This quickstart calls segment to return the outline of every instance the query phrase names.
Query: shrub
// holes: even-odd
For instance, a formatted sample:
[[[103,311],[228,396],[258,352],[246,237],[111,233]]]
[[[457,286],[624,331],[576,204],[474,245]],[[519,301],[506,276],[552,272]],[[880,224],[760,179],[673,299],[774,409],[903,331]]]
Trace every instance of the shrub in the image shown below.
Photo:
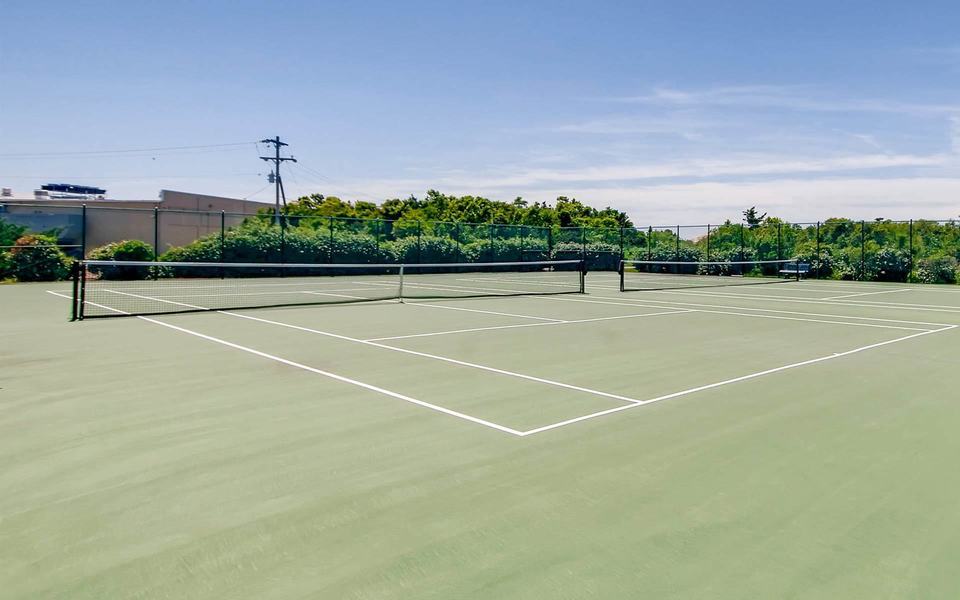
[[[57,246],[55,238],[39,235],[26,235],[16,239],[14,247],[9,253],[9,273],[19,281],[27,282],[36,281],[58,281],[68,278],[70,271],[71,259]]]
[[[153,248],[148,244],[140,240],[125,240],[110,243],[92,250],[88,255],[91,260],[145,261],[150,261],[154,260],[155,256]]]
[[[17,225],[0,218],[0,246],[11,246],[15,244],[16,240],[25,234],[28,228]]]
[[[397,262],[414,263],[418,262],[429,263],[462,262],[463,258],[456,242],[452,238],[424,235],[419,238],[419,246],[417,237],[405,237],[386,243],[392,256]]]
[[[910,281],[920,283],[960,283],[960,267],[956,258],[945,255],[941,255],[919,260],[916,270],[910,276]]]
[[[143,261],[153,261],[155,257],[153,248],[148,244],[140,240],[126,240],[110,243],[92,250],[89,254],[90,260]],[[134,280],[147,278],[150,274],[151,268],[125,266],[111,267],[90,266],[89,271],[102,279],[117,280]]]
[[[4,281],[13,278],[12,267],[12,261],[10,253],[3,250],[0,254],[0,281]]]
[[[888,281],[905,282],[910,272],[910,257],[909,252],[899,249],[887,248],[883,248],[873,255],[868,262],[868,268],[874,279],[878,281]]]

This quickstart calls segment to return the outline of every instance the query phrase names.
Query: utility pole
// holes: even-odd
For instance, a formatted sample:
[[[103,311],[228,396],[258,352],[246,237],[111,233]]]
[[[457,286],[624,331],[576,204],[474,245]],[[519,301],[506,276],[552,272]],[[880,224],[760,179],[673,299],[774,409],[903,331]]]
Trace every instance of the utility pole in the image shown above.
[[[280,174],[280,164],[287,161],[297,162],[295,158],[291,157],[280,157],[280,150],[282,146],[288,146],[288,144],[281,142],[278,135],[273,139],[267,139],[261,140],[261,143],[270,144],[274,146],[275,151],[274,156],[270,157],[261,156],[260,158],[265,161],[274,163],[273,180],[275,184],[275,219],[278,224],[282,224],[281,218],[280,205],[282,185],[282,180]],[[284,208],[286,205],[284,193]]]

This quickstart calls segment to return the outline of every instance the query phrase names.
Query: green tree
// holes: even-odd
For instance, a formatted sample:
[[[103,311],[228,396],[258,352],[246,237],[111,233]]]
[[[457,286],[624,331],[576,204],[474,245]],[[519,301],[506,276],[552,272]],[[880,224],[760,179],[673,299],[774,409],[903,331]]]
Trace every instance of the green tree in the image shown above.
[[[742,212],[744,220],[751,229],[758,227],[767,217],[767,213],[758,216],[755,205]]]

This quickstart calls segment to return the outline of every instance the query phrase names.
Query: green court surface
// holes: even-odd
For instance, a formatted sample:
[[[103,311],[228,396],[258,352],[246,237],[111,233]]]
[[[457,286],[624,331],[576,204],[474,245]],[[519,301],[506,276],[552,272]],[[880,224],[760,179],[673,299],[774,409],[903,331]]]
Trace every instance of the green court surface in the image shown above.
[[[585,294],[378,302],[69,321],[68,283],[1,285],[0,493],[0,598],[355,598],[960,598],[960,476],[960,288],[809,280],[768,285],[620,292],[615,273],[588,273]]]

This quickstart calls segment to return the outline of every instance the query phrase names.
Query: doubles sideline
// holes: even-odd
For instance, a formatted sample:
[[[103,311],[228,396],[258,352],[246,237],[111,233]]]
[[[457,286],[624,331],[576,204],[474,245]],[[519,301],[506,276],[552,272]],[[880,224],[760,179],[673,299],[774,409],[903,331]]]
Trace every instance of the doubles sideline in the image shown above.
[[[421,400],[377,386],[339,375],[198,332],[144,316],[136,316],[141,320],[165,327],[238,350],[365,389],[519,437],[525,437],[632,408],[696,393],[702,391],[753,379],[791,369],[810,365],[901,342],[922,336],[957,328],[957,325],[948,325],[939,329],[927,330],[885,341],[753,373],[644,400],[639,400],[589,389],[440,356],[390,346],[290,324],[226,311],[214,311],[222,314],[336,338],[494,372],[624,401],[625,405],[573,418],[528,430],[519,430]],[[552,298],[558,300],[594,302],[602,304],[613,304],[608,302],[560,298]],[[128,313],[98,304],[102,308],[124,314]],[[69,300],[69,296],[51,291],[47,292]]]

